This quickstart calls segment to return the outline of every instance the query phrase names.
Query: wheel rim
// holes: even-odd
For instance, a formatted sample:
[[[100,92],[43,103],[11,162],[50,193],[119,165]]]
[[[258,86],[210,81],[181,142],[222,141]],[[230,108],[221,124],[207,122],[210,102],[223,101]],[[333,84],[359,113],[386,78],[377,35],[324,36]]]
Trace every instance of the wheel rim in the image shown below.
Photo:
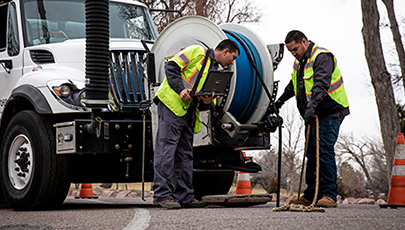
[[[34,167],[32,146],[27,136],[21,134],[15,137],[10,147],[8,156],[8,172],[11,183],[15,189],[20,190],[24,189],[28,184],[32,176],[33,168]]]

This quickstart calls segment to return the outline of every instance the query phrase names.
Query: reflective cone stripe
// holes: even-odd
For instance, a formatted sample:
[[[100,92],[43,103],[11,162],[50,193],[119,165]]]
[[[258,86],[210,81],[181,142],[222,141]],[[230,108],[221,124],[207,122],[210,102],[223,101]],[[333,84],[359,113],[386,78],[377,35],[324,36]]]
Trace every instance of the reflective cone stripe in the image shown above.
[[[238,177],[237,184],[235,194],[252,194],[251,184],[250,179],[249,173],[245,172],[240,172],[238,173]]]
[[[392,205],[405,205],[405,144],[404,137],[401,132],[398,136],[394,162],[393,165],[391,181],[387,204]]]

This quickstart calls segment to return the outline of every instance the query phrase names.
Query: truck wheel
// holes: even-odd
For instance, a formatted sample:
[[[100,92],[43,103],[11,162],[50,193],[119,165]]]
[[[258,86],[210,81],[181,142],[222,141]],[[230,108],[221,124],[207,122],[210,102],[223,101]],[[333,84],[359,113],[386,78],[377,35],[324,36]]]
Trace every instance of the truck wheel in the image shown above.
[[[32,111],[23,111],[18,113],[12,118],[7,127],[2,144],[0,158],[0,182],[4,196],[12,208],[18,210],[51,209],[62,204],[67,195],[70,185],[68,169],[69,161],[69,156],[63,155],[56,155],[55,148],[55,139],[54,132],[48,120]]]
[[[195,198],[199,200],[204,196],[209,195],[220,195],[228,193],[233,181],[235,173],[233,171],[229,172],[194,172],[193,177],[193,182]]]

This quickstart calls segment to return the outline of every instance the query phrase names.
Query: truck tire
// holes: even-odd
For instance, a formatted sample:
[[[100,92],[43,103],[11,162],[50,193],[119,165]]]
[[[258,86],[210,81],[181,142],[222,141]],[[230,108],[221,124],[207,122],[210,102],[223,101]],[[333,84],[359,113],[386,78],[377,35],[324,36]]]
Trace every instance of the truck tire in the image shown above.
[[[69,169],[69,156],[63,155],[56,155],[55,148],[56,143],[54,132],[48,119],[32,111],[23,111],[18,113],[12,118],[7,127],[2,144],[0,158],[0,182],[4,196],[12,208],[18,211],[29,210],[48,209],[52,209],[62,204],[66,197],[70,186]]]
[[[199,200],[204,196],[209,195],[217,195],[228,194],[229,190],[232,185],[235,173],[232,171],[228,172],[194,172],[193,177],[193,183],[195,198]]]

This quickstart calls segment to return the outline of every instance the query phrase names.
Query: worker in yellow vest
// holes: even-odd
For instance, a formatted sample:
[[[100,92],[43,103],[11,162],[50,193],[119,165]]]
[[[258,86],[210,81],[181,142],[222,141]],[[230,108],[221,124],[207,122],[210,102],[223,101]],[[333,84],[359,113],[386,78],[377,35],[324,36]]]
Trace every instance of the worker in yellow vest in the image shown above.
[[[197,92],[201,89],[210,69],[218,69],[220,64],[223,67],[234,64],[234,61],[240,53],[238,45],[233,41],[229,39],[225,39],[219,43],[215,49],[207,49],[200,45],[191,45],[178,53],[165,64],[165,72],[166,76],[154,98],[158,108],[158,128],[156,138],[154,156],[154,181],[153,185],[154,195],[154,202],[165,208],[173,209],[184,207],[202,207],[206,204],[194,198],[194,189],[192,185],[193,163],[193,134],[201,131],[201,122],[199,118],[199,111],[213,108],[214,93],[210,96],[200,96],[194,99],[189,95],[194,85],[198,83]],[[173,184],[172,179],[176,181]]]
[[[281,108],[285,101],[295,96],[298,109],[306,124],[314,124],[316,114],[319,119],[319,135],[320,137],[319,146],[316,146],[316,129],[315,125],[311,125],[307,153],[306,182],[307,186],[302,197],[290,201],[289,203],[311,205],[315,195],[316,165],[316,148],[319,147],[320,159],[319,187],[318,200],[315,206],[322,207],[337,207],[336,196],[338,195],[336,182],[337,176],[337,170],[335,157],[334,146],[337,140],[340,126],[345,116],[349,114],[349,105],[344,86],[344,82],[335,57],[331,52],[307,40],[307,38],[301,31],[293,30],[288,33],[285,40],[286,47],[292,54],[296,58],[293,66],[292,79],[286,87],[284,92],[275,104],[277,108]]]

